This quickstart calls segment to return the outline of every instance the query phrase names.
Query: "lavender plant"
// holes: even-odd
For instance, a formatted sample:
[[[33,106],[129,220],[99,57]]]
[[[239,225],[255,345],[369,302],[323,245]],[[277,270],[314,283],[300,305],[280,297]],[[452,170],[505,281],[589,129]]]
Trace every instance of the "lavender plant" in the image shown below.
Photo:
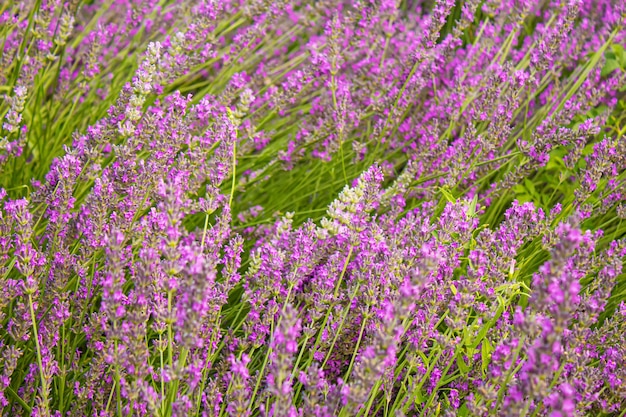
[[[430,0],[241,0],[7,0],[0,4],[0,256],[0,411],[8,416],[550,416],[626,416],[626,283],[622,269],[626,248],[626,51],[626,5],[623,1]]]

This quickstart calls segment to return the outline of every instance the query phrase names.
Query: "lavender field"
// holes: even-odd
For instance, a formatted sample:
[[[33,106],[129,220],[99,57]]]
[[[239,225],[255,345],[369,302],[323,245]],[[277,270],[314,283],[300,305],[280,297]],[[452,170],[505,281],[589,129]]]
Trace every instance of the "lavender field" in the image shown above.
[[[0,416],[389,417],[413,416],[626,417],[626,100],[626,0],[0,0]]]

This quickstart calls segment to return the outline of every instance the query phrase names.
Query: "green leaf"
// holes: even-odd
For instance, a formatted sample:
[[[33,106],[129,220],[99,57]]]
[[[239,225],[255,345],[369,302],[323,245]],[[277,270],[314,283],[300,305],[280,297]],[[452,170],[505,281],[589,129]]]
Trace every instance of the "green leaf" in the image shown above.
[[[502,297],[498,293],[497,297],[500,305],[499,306],[494,317],[487,323],[483,326],[477,335],[474,341],[472,348],[475,350],[485,337],[488,331],[495,325],[497,321],[503,313],[505,308],[506,303]]]
[[[607,59],[603,68],[602,67],[601,76],[606,76],[610,74],[617,69],[621,67],[619,62],[617,60],[613,59]]]
[[[452,203],[456,203],[456,199],[450,192],[446,187],[441,187],[439,190],[448,202]]]
[[[459,354],[456,358],[457,366],[458,366],[460,371],[464,374],[466,374],[468,373],[470,368],[469,367],[464,361],[460,355]]]
[[[563,107],[576,93],[580,87],[587,79],[589,74],[593,70],[604,55],[607,48],[611,45],[613,40],[620,30],[616,27],[609,36],[609,39],[598,49],[594,53],[587,62],[587,64],[582,74],[575,78],[577,80],[572,85],[568,85],[567,92],[557,107],[555,112],[559,112]]]
[[[473,199],[469,203],[468,208],[468,212],[467,214],[469,218],[473,217],[474,216],[476,212],[476,208],[478,201],[478,193],[475,193]]]
[[[562,148],[558,148],[550,152],[550,157],[546,166],[547,170],[555,169],[562,170],[566,169],[565,164],[563,160],[563,156],[567,153],[567,149],[563,147]]]
[[[530,180],[526,178],[525,180],[524,178],[524,184],[526,188],[530,193],[532,195],[536,195],[537,193],[536,189],[533,182]]]
[[[460,417],[468,417],[469,415],[469,410],[467,407],[466,403],[464,403],[457,411],[457,416]]]
[[[617,60],[621,65],[622,67],[626,67],[626,53],[623,45],[617,44],[612,44],[611,48]]]
[[[420,350],[416,350],[418,351],[416,352],[421,359],[422,359],[424,366],[428,366],[429,364],[429,360],[427,356]]]
[[[488,339],[486,339],[482,342],[481,349],[481,358],[482,360],[481,369],[484,375],[486,373],[490,360],[491,354],[493,350],[493,348],[490,343]]]
[[[26,403],[23,400],[10,386],[6,388],[6,392],[16,401],[20,404],[20,406],[30,414],[32,411],[31,407]]]
[[[415,398],[414,403],[417,405],[422,404],[426,399],[422,393],[422,391],[421,390],[417,390],[416,392],[415,390]]]
[[[457,294],[457,290],[454,284],[451,284],[450,287],[450,289],[454,296],[458,295]]]

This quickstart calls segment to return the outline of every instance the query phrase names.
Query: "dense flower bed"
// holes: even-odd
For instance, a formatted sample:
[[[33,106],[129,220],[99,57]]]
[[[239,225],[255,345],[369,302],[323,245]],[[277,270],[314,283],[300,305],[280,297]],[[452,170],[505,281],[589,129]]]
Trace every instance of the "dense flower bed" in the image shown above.
[[[0,205],[0,411],[6,416],[624,416],[626,412],[626,280],[621,270],[626,252],[626,3],[621,0],[290,0],[4,0],[0,5]]]

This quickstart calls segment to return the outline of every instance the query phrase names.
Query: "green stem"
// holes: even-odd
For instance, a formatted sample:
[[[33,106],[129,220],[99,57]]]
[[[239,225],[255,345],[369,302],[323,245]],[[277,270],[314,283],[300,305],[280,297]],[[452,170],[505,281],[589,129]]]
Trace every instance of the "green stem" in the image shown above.
[[[507,374],[504,381],[499,390],[495,406],[492,409],[497,411],[503,399],[505,392],[508,387],[510,381],[516,371],[517,368],[512,368]],[[511,361],[511,366],[513,366],[517,360],[522,349],[525,338],[523,335],[520,340],[517,348],[514,353],[513,357]]]
[[[338,296],[340,287],[346,272],[349,261],[352,255],[354,249],[353,245],[350,245],[349,251],[345,261],[344,262],[340,276],[335,287],[334,294],[335,299]]]
[[[373,405],[375,399],[378,393],[378,391],[382,383],[379,379],[374,386],[370,395],[367,406],[365,410],[364,417],[368,417],[370,411]]]
[[[452,358],[448,363],[437,383],[430,396],[426,404],[423,408],[421,414],[420,412],[420,416],[423,416],[426,411],[427,410],[428,410],[431,404],[434,400],[439,388],[443,385],[442,383],[444,376],[446,376],[449,370],[453,363],[453,362]]]
[[[161,399],[161,405],[162,413],[164,413],[165,409],[165,392],[164,369],[164,361],[162,345],[162,333],[159,333],[159,353],[160,359],[161,375],[160,379]]]
[[[107,413],[108,415],[108,411],[110,407],[110,405],[112,401],[113,395],[117,388],[117,384],[118,385],[116,380],[113,380],[113,386],[111,389],[107,403],[105,410]]]
[[[347,370],[345,375],[344,376],[344,381],[347,381],[350,375],[361,343],[367,321],[368,316],[364,316],[362,321],[359,334],[349,365],[348,370]]]
[[[231,210],[231,214],[232,212],[232,204],[235,191],[236,181],[236,166],[237,138],[235,138],[233,142],[233,147],[232,168],[232,179],[230,196],[229,201],[229,206]]]
[[[33,304],[32,296],[32,292],[28,291],[28,299],[33,331],[36,347],[37,354],[37,358],[40,374],[41,383],[42,401],[42,411],[47,412],[49,407],[48,402],[48,389],[44,373],[44,369],[43,367],[41,349],[39,341],[37,326],[37,322]]]
[[[168,410],[171,407],[178,396],[178,390],[180,382],[177,376],[173,380],[168,393],[168,399],[167,406]],[[178,363],[176,368],[177,370],[175,375],[179,375],[182,370],[185,366],[187,356],[189,352],[188,348],[183,347],[180,354],[178,358]]]
[[[173,290],[168,290],[168,316],[167,320],[168,346],[168,365],[171,367],[173,364],[173,337],[172,320],[171,316],[172,314]]]
[[[167,322],[168,352],[168,365],[170,369],[173,369],[173,351],[174,347],[173,338],[173,323],[172,319],[173,299],[173,290],[168,290],[168,307],[167,305],[168,312]],[[168,387],[167,400],[163,405],[162,415],[166,416],[171,403],[169,402],[172,397],[172,391],[174,391],[174,379],[168,382]]]
[[[116,361],[115,366],[115,390],[117,406],[117,410],[118,416],[122,417],[121,391],[120,393],[121,377],[119,368],[119,364],[117,363],[118,349],[118,342],[119,341],[115,340],[114,345]]]
[[[59,349],[60,355],[59,361],[60,363],[60,367],[59,371],[61,375],[60,374],[59,391],[59,410],[63,416],[64,412],[64,396],[65,378],[65,374],[66,370],[65,369],[64,358],[65,336],[65,323],[63,323],[61,331],[61,341]]]
[[[310,337],[306,336],[303,342],[297,359],[295,363],[291,374],[293,378],[296,378],[297,374],[298,366],[301,360],[309,338]]]
[[[254,405],[254,401],[257,393],[260,387],[261,382],[263,378],[263,375],[269,359],[272,350],[269,346],[267,349],[267,354],[265,355],[263,363],[259,372],[257,376],[257,380],[252,394],[250,398],[250,401],[248,405],[248,411],[252,411]],[[274,330],[274,325],[272,319],[271,334],[273,334]]]

